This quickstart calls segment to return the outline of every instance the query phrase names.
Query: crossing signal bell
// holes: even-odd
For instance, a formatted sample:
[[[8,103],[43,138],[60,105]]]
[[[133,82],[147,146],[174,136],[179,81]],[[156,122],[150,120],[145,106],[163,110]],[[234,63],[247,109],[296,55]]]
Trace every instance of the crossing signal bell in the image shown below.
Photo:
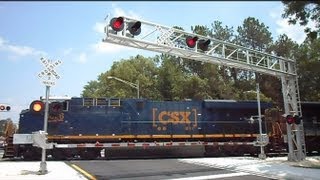
[[[141,32],[141,22],[139,21],[131,21],[127,23],[126,30],[128,30],[132,36],[136,36],[140,34]],[[117,32],[121,31],[123,30],[125,25],[124,18],[122,17],[118,17],[116,18],[112,18],[110,21],[110,25],[113,30]]]
[[[292,124],[294,123],[299,125],[301,123],[302,117],[301,117],[297,115],[293,116],[291,115],[287,115],[286,118],[286,122],[291,125]]]
[[[7,105],[2,105],[1,103],[0,108],[0,112],[5,111],[10,111],[11,107]]]

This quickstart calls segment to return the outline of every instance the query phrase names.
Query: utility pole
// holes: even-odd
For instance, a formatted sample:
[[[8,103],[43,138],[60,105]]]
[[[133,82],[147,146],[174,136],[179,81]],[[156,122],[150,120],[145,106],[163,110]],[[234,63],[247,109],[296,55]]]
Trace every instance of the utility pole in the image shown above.
[[[256,83],[257,98],[258,110],[258,114],[259,118],[258,116],[259,124],[259,130],[260,138],[262,138],[262,126],[261,111],[260,98],[260,94],[259,83]],[[266,159],[266,155],[264,151],[264,144],[263,146],[260,142],[260,154],[257,156],[261,159]]]

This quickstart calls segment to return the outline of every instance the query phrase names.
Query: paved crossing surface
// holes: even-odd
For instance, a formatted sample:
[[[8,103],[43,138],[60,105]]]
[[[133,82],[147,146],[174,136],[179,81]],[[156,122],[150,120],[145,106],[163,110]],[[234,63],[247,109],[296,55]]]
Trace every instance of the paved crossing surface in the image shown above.
[[[101,179],[128,180],[147,179],[156,180],[160,179],[179,180],[200,180],[204,179],[245,180],[287,179],[298,180],[309,180],[319,179],[320,169],[320,156],[307,157],[306,161],[298,162],[288,162],[286,157],[268,158],[264,161],[254,157],[232,157],[210,158],[194,158],[138,159],[114,160],[100,160],[80,161],[76,160],[63,162],[59,161],[47,161],[48,173],[44,175],[39,175],[40,161],[24,161],[4,159],[0,160],[0,179],[13,180],[21,179],[25,180],[28,179],[32,180],[41,179]]]
[[[128,180],[148,179],[153,180],[163,179],[178,180],[217,179],[221,179],[254,180],[264,180],[271,179],[264,177],[258,176],[245,172],[236,172],[219,168],[210,167],[206,166],[193,164],[182,162],[177,159],[149,159],[147,160],[120,160],[98,161],[72,161],[67,163],[73,164],[79,167],[87,172],[93,176],[97,179],[101,179]]]

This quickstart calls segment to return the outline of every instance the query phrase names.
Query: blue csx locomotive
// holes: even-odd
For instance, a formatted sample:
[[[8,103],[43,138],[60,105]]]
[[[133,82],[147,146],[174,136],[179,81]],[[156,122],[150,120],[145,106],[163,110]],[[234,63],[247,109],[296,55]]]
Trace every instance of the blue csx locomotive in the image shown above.
[[[144,154],[148,150],[153,153],[161,148],[167,153],[170,148],[178,148],[181,154],[180,148],[204,147],[204,153],[214,155],[233,155],[254,154],[259,152],[254,143],[259,133],[257,101],[212,100],[194,101],[189,100],[183,101],[153,101],[145,99],[86,98],[49,98],[48,133],[48,142],[54,143],[54,148],[47,150],[47,154],[56,159],[63,159],[77,156],[88,159],[96,158],[102,154],[102,150],[106,152],[123,150],[127,153],[128,148],[133,148]],[[262,131],[269,136],[269,143],[265,149],[267,153],[280,153],[287,152],[286,133],[287,121],[283,116],[283,112],[273,108],[271,103],[261,102],[262,120]],[[320,130],[319,115],[320,102],[302,102],[303,123],[305,130],[307,152],[320,151]],[[31,103],[29,109],[23,110],[20,115],[18,134],[29,134],[43,129],[44,115],[44,98]],[[6,141],[8,145],[5,149],[5,157],[22,157],[26,159],[40,159],[41,149],[30,144],[12,144],[12,136],[8,136]]]
[[[48,125],[48,141],[55,143],[57,148],[48,151],[53,157],[58,158],[79,155],[82,157],[94,157],[98,156],[101,149],[108,147],[126,147],[178,145],[180,146],[193,145],[202,142],[202,145],[225,145],[222,143],[239,142],[243,145],[243,142],[251,142],[255,140],[259,132],[259,128],[257,118],[258,110],[256,101],[213,100],[195,101],[188,100],[184,101],[153,101],[145,99],[125,99],[103,98],[51,98],[49,106]],[[44,115],[44,104],[45,100],[37,100],[32,102],[29,109],[22,111],[20,115],[19,127],[18,134],[29,134],[43,129]],[[27,159],[39,157],[40,149],[29,145],[23,144],[15,146],[16,152],[15,156],[22,156]],[[261,103],[261,112],[273,105],[270,103]],[[262,130],[266,130],[264,125]],[[246,147],[247,152],[250,148]]]
[[[211,100],[199,101],[153,101],[142,99],[114,99],[100,98],[96,99],[90,98],[70,98],[51,101],[49,108],[48,127],[48,134],[51,136],[68,136],[70,140],[75,136],[84,136],[88,137],[93,136],[100,140],[99,136],[104,136],[130,135],[130,137],[141,135],[198,135],[228,133],[238,133],[253,134],[258,132],[258,128],[255,120],[251,117],[256,117],[258,113],[256,101]],[[41,101],[35,101],[30,104],[30,109],[23,111],[20,116],[19,127],[19,133],[29,133],[43,129],[44,109],[44,103]],[[262,113],[267,108],[273,106],[269,103],[261,103]]]

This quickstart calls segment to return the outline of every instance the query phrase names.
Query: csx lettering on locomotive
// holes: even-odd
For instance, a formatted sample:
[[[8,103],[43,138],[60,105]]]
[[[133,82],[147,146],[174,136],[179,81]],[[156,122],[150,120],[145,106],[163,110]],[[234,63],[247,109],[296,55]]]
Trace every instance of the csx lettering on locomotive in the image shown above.
[[[160,111],[159,113],[158,109],[154,108],[152,109],[153,113],[153,126],[156,127],[161,124],[162,125],[172,124],[176,125],[180,124],[191,125],[191,124],[195,127],[197,127],[197,111],[196,109],[192,109],[189,111]]]
[[[51,122],[55,123],[56,122],[63,122],[64,120],[64,113],[60,113],[57,115],[50,115],[49,114],[48,119],[49,124]]]

